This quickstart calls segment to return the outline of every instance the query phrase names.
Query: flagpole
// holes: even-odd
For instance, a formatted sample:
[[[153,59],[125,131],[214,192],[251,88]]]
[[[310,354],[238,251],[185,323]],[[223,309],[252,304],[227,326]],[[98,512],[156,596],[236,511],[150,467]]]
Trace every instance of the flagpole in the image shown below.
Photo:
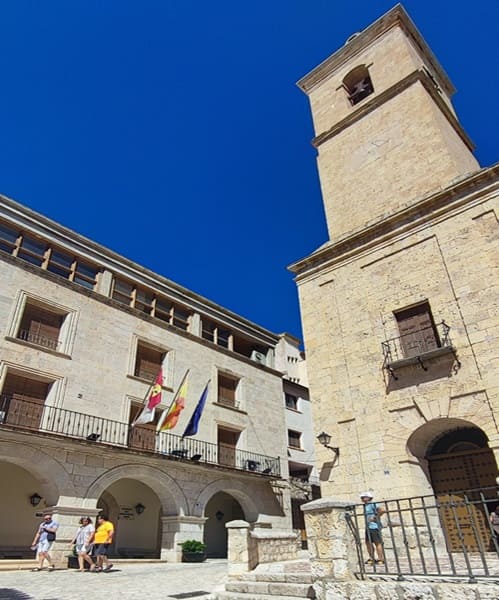
[[[162,373],[163,369],[162,364],[150,385],[143,399],[143,402],[140,409],[137,413],[131,426],[134,427],[137,420],[142,413],[150,398],[150,396],[160,374],[162,375],[161,387],[163,387],[163,377]]]
[[[179,392],[186,379],[190,369],[187,369],[182,379],[168,408],[169,409],[164,409],[162,414],[158,422],[156,429],[156,434],[159,434],[162,426],[164,422],[176,400]]]

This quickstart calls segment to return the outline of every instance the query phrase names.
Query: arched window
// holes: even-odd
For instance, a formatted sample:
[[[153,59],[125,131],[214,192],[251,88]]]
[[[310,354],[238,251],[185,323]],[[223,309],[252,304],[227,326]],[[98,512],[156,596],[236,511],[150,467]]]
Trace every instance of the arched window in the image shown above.
[[[346,75],[342,82],[348,96],[349,101],[353,106],[374,92],[373,85],[367,67],[364,65],[360,65],[355,68]]]

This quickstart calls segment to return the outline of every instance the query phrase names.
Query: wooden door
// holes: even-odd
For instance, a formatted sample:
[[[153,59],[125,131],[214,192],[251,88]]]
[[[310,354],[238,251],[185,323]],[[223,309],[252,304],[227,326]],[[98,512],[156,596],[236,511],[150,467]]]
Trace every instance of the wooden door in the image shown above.
[[[403,354],[406,358],[419,355],[439,347],[439,343],[436,330],[433,321],[429,305],[425,303],[399,312],[395,315],[397,320],[400,335],[401,347]]]
[[[450,551],[458,552],[462,550],[463,545],[471,552],[488,548],[490,539],[490,533],[485,508],[481,502],[480,489],[486,498],[495,494],[497,467],[492,450],[487,448],[465,453],[455,453],[429,458],[429,465],[433,489],[438,499],[442,504],[440,516],[446,535]],[[460,532],[463,538],[461,543]]]
[[[6,399],[5,404],[5,409],[4,422],[13,426],[31,429],[39,429],[41,425],[46,398],[50,387],[49,383],[28,379],[18,375],[8,374],[6,378],[2,392]]]
[[[130,427],[128,441],[128,445],[133,448],[144,450],[156,451],[156,430],[157,416],[154,422]],[[144,405],[132,404],[130,414],[130,418],[129,423],[131,424],[142,409]]]
[[[218,463],[229,466],[236,466],[236,448],[240,433],[240,432],[219,427],[218,430]]]

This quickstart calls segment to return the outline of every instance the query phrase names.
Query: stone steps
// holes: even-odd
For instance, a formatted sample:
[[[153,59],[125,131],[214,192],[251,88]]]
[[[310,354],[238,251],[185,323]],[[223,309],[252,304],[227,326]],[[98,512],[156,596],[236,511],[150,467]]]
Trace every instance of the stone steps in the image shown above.
[[[225,591],[252,595],[265,596],[288,596],[302,598],[314,598],[315,594],[312,585],[308,583],[300,583],[281,581],[241,581],[229,582],[225,584]]]
[[[315,593],[312,583],[309,561],[290,561],[286,563],[261,564],[252,572],[241,574],[238,579],[226,582],[223,590],[216,593],[217,600],[299,600],[315,599]]]

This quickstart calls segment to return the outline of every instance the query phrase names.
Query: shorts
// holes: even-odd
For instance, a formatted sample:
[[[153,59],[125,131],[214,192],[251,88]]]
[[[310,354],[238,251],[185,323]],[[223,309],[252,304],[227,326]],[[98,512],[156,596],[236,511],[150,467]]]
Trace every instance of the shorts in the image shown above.
[[[106,543],[103,543],[99,544],[95,544],[94,547],[94,556],[107,556],[108,552],[108,547],[109,549],[110,544]]]
[[[92,546],[93,545],[81,545],[77,544],[76,546],[76,550],[77,554],[83,554],[81,553],[91,554]]]
[[[37,551],[38,553],[45,552],[49,552],[53,546],[53,542],[51,542],[47,540],[42,540],[44,541],[39,541],[37,547]]]
[[[382,539],[380,530],[376,528],[368,528],[370,529],[366,529],[365,540],[368,542],[374,543],[375,544],[382,543]]]

